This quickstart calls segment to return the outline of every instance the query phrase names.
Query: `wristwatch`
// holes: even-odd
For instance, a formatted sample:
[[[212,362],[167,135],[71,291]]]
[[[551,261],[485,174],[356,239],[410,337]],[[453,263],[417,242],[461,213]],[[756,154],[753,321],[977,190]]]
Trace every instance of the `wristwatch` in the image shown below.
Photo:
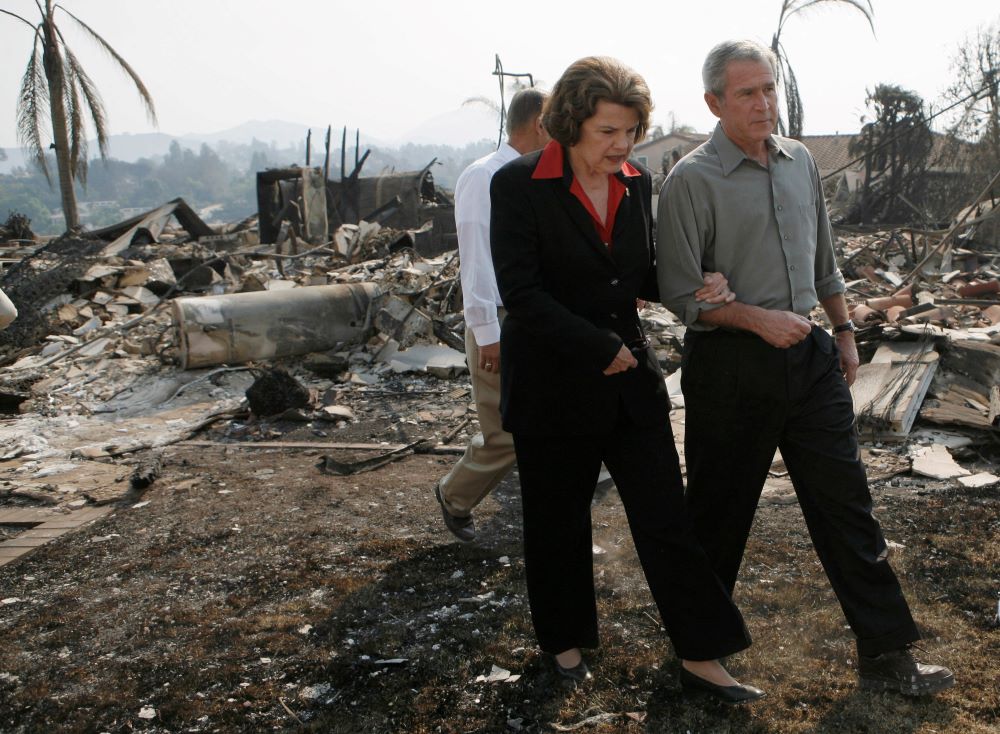
[[[853,321],[849,319],[845,322],[841,324],[834,326],[832,330],[834,334],[846,332],[853,332],[856,330]]]

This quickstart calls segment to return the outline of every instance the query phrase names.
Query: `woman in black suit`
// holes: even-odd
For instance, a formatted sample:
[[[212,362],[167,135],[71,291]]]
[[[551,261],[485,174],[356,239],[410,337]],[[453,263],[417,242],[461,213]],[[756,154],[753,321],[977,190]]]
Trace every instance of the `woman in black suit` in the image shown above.
[[[681,682],[733,703],[756,699],[764,693],[732,679],[717,659],[748,647],[750,640],[741,617],[694,538],[683,505],[682,478],[668,418],[669,406],[662,372],[637,318],[637,299],[657,300],[651,215],[651,174],[627,158],[648,127],[652,100],[642,77],[612,58],[588,57],[571,65],[556,84],[542,117],[552,140],[545,149],[508,163],[492,179],[491,247],[498,285],[508,314],[501,335],[501,410],[505,429],[513,434],[522,491],[526,577],[532,618],[541,649],[554,655],[557,672],[578,681],[591,677],[579,648],[597,646],[598,634],[593,576],[590,507],[602,461],[611,473],[626,510],[638,556],[674,649],[682,661]],[[723,278],[712,275],[698,295],[714,302],[732,297]]]

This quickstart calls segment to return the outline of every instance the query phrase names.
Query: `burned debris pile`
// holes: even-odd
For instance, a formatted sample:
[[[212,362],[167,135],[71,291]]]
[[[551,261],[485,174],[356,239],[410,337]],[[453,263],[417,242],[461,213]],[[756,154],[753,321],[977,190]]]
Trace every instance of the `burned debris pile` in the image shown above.
[[[900,229],[841,237],[842,253],[841,269],[848,280],[848,299],[862,363],[852,391],[862,435],[874,441],[911,443],[910,458],[931,451],[940,454],[995,442],[1000,424],[1000,254],[994,244],[976,240],[977,223],[990,221],[988,216],[977,218],[973,224],[940,232]],[[956,466],[948,471],[938,468],[928,474],[914,458],[913,471],[937,479],[962,478],[971,473]],[[975,481],[993,483],[1000,480],[991,474]]]
[[[456,452],[476,429],[465,372],[462,303],[450,197],[435,193],[428,171],[368,180],[352,174],[333,185],[308,169],[284,169],[259,175],[260,213],[242,222],[212,229],[180,198],[113,227],[43,242],[8,242],[2,284],[21,315],[0,337],[0,407],[10,418],[0,423],[0,499],[49,503],[113,501],[133,490],[126,470],[162,448],[213,426],[209,443],[236,442],[301,448],[303,434],[322,450],[350,445],[355,454],[326,457],[322,468],[381,465],[375,453],[404,455],[415,449]],[[1000,477],[941,461],[943,455],[975,459],[975,447],[994,442],[1000,426],[1000,251],[977,238],[978,225],[992,220],[992,208],[982,207],[947,230],[838,231],[838,248],[863,364],[853,394],[866,449],[898,473],[989,484]],[[683,405],[678,372],[684,327],[659,305],[642,311],[644,326],[656,346],[678,414]]]
[[[82,498],[107,503],[128,491],[128,481],[115,481],[118,492],[93,492],[64,472],[45,482],[27,481],[57,461],[64,469],[89,463],[138,461],[139,453],[188,438],[203,427],[224,419],[244,421],[231,429],[239,438],[274,438],[282,433],[266,423],[272,405],[294,394],[298,421],[320,421],[312,433],[321,435],[366,414],[393,415],[393,421],[425,426],[433,445],[465,416],[469,390],[436,387],[438,379],[463,373],[461,309],[455,252],[425,258],[413,247],[434,224],[415,220],[407,230],[365,221],[339,227],[327,241],[297,247],[261,244],[256,217],[219,229],[208,228],[181,199],[146,214],[98,232],[69,235],[44,243],[13,242],[4,247],[10,262],[0,284],[18,308],[20,316],[0,337],[0,407],[10,418],[0,432],[0,495],[58,504]],[[457,404],[437,411],[411,400],[421,417],[400,416],[398,408],[388,407],[397,392],[415,392]],[[287,382],[265,381],[248,395],[252,379],[268,370],[278,361],[289,379],[307,387],[291,391]]]

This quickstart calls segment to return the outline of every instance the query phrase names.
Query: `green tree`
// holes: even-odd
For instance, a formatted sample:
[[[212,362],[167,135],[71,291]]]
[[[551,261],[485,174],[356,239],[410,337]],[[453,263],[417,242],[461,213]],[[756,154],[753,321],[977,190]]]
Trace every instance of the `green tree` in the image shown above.
[[[926,172],[933,146],[933,138],[922,98],[915,93],[895,85],[880,84],[866,97],[866,104],[874,111],[873,119],[862,126],[860,135],[850,148],[851,156],[864,155],[865,176],[855,212],[847,220],[860,223],[879,222],[895,223],[911,221],[922,213],[916,208],[922,200],[927,183]]]
[[[874,35],[873,10],[870,0],[782,0],[781,9],[777,28],[772,38],[771,49],[778,58],[778,82],[782,89],[787,115],[779,115],[779,131],[793,138],[800,138],[802,134],[804,115],[803,107],[797,81],[786,53],[781,43],[781,35],[787,22],[795,15],[822,5],[828,5],[834,3],[845,4],[854,8],[864,15]],[[785,120],[787,116],[787,129]]]
[[[99,92],[73,52],[67,44],[55,17],[56,9],[66,15],[106,52],[133,82],[151,121],[155,124],[156,116],[152,98],[141,79],[127,62],[98,33],[68,10],[50,0],[35,0],[42,19],[36,24],[13,12],[1,9],[0,12],[23,22],[31,28],[34,34],[33,48],[22,80],[17,106],[18,139],[51,183],[42,137],[43,118],[48,114],[55,151],[60,193],[67,231],[80,227],[73,180],[86,184],[87,154],[85,115],[90,117],[94,127],[102,160],[106,159],[108,146],[107,117]]]

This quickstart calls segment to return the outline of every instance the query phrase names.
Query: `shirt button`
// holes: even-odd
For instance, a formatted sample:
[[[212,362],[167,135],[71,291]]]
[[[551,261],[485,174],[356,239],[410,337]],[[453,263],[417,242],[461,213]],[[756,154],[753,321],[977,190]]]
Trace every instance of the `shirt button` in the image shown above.
[[[618,286],[620,282],[619,279],[615,278],[610,281],[610,285],[613,286]]]
[[[796,270],[796,266],[795,265],[791,265],[790,267],[789,265],[789,270],[792,271]]]
[[[777,205],[777,210],[780,211],[783,209],[782,205]]]
[[[785,234],[784,236],[783,234],[783,239],[787,241],[788,239],[789,241],[789,235]]]

